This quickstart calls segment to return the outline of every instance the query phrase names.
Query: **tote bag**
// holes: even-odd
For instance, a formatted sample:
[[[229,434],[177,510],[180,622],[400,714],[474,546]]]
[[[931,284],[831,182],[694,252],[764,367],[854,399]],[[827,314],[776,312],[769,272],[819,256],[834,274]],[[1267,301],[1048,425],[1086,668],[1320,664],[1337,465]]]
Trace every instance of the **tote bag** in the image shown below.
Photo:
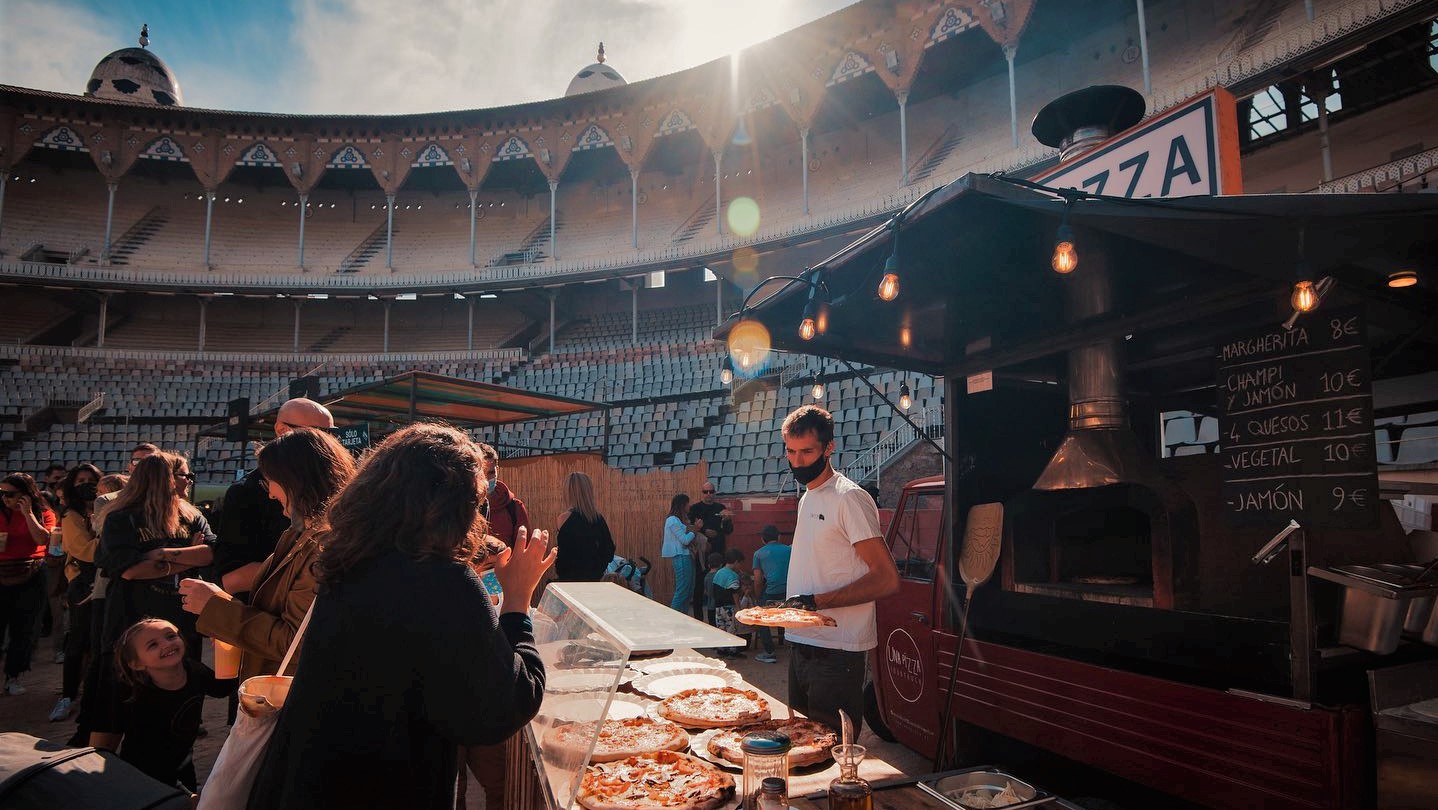
[[[282,691],[287,695],[287,687],[292,677],[280,675],[249,678],[241,686],[241,708],[200,794],[197,810],[244,810],[264,756],[265,749],[278,721],[279,710],[272,710],[256,716],[245,710],[247,686],[257,681],[280,682]],[[278,669],[279,674],[285,672],[305,632],[314,608],[312,602]],[[264,693],[259,684],[255,684],[254,692]]]

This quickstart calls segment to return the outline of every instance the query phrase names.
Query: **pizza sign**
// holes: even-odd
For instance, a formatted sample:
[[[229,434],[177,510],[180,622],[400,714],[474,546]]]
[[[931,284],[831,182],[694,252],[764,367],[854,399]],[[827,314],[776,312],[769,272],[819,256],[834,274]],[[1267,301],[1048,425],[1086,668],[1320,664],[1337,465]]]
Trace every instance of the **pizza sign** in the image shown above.
[[[911,703],[917,702],[923,694],[925,684],[923,660],[920,656],[917,645],[911,635],[905,630],[897,629],[890,633],[885,643],[884,662],[890,683],[897,694],[905,701]]]

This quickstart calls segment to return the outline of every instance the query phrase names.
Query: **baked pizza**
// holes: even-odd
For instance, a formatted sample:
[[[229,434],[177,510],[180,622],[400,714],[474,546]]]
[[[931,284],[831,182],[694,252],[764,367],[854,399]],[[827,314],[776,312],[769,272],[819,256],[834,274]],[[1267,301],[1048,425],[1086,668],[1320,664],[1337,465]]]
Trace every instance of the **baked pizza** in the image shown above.
[[[717,687],[701,689],[688,689],[675,694],[659,703],[656,710],[660,717],[688,728],[715,728],[756,722],[769,719],[771,715],[768,703],[754,691],[728,687]]]
[[[667,810],[716,810],[734,799],[735,789],[733,777],[699,758],[678,752],[662,751],[642,754],[611,762],[588,766],[575,799],[585,810],[651,810],[658,807]]]
[[[758,626],[798,628],[828,626],[837,626],[837,621],[820,612],[788,607],[751,607],[738,610],[733,617],[743,624]]]
[[[789,760],[791,768],[800,768],[826,761],[831,757],[830,749],[839,742],[837,734],[824,724],[804,718],[792,718],[781,720],[771,720],[720,730],[709,738],[707,751],[714,756],[742,766],[744,761],[744,756],[741,746],[742,740],[751,733],[763,731],[774,731],[782,733],[790,739],[792,746],[789,753]]]
[[[600,730],[590,759],[591,763],[611,762],[650,752],[683,750],[689,743],[689,733],[675,724],[646,717],[606,720]],[[567,752],[584,752],[594,735],[594,722],[560,724],[546,734],[544,749]]]

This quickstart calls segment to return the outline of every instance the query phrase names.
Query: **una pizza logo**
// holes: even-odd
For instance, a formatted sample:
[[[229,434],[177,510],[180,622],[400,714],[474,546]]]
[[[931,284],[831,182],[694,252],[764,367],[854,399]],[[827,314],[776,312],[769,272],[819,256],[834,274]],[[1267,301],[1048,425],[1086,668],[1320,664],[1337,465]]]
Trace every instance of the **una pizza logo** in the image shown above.
[[[909,633],[901,629],[896,629],[890,633],[885,643],[884,656],[884,664],[891,684],[898,695],[907,702],[914,703],[922,696],[925,687],[924,668],[916,643]]]

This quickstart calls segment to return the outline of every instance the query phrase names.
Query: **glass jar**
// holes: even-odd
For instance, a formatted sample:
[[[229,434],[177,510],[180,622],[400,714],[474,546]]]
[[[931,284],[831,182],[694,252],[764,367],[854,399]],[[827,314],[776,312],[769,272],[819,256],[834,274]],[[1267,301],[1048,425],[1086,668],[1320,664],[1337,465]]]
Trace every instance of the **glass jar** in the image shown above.
[[[868,782],[858,776],[858,767],[867,752],[864,746],[853,744],[833,746],[832,753],[841,770],[840,776],[831,782],[828,789],[828,810],[872,810],[872,789]]]
[[[742,785],[744,810],[759,810],[761,787],[765,779],[776,778],[783,782],[785,795],[787,795],[788,755],[792,746],[788,736],[777,731],[762,731],[746,735],[740,743],[744,756]]]
[[[784,780],[777,777],[767,777],[762,780],[758,804],[759,810],[788,810],[789,806],[786,795],[787,787]]]

